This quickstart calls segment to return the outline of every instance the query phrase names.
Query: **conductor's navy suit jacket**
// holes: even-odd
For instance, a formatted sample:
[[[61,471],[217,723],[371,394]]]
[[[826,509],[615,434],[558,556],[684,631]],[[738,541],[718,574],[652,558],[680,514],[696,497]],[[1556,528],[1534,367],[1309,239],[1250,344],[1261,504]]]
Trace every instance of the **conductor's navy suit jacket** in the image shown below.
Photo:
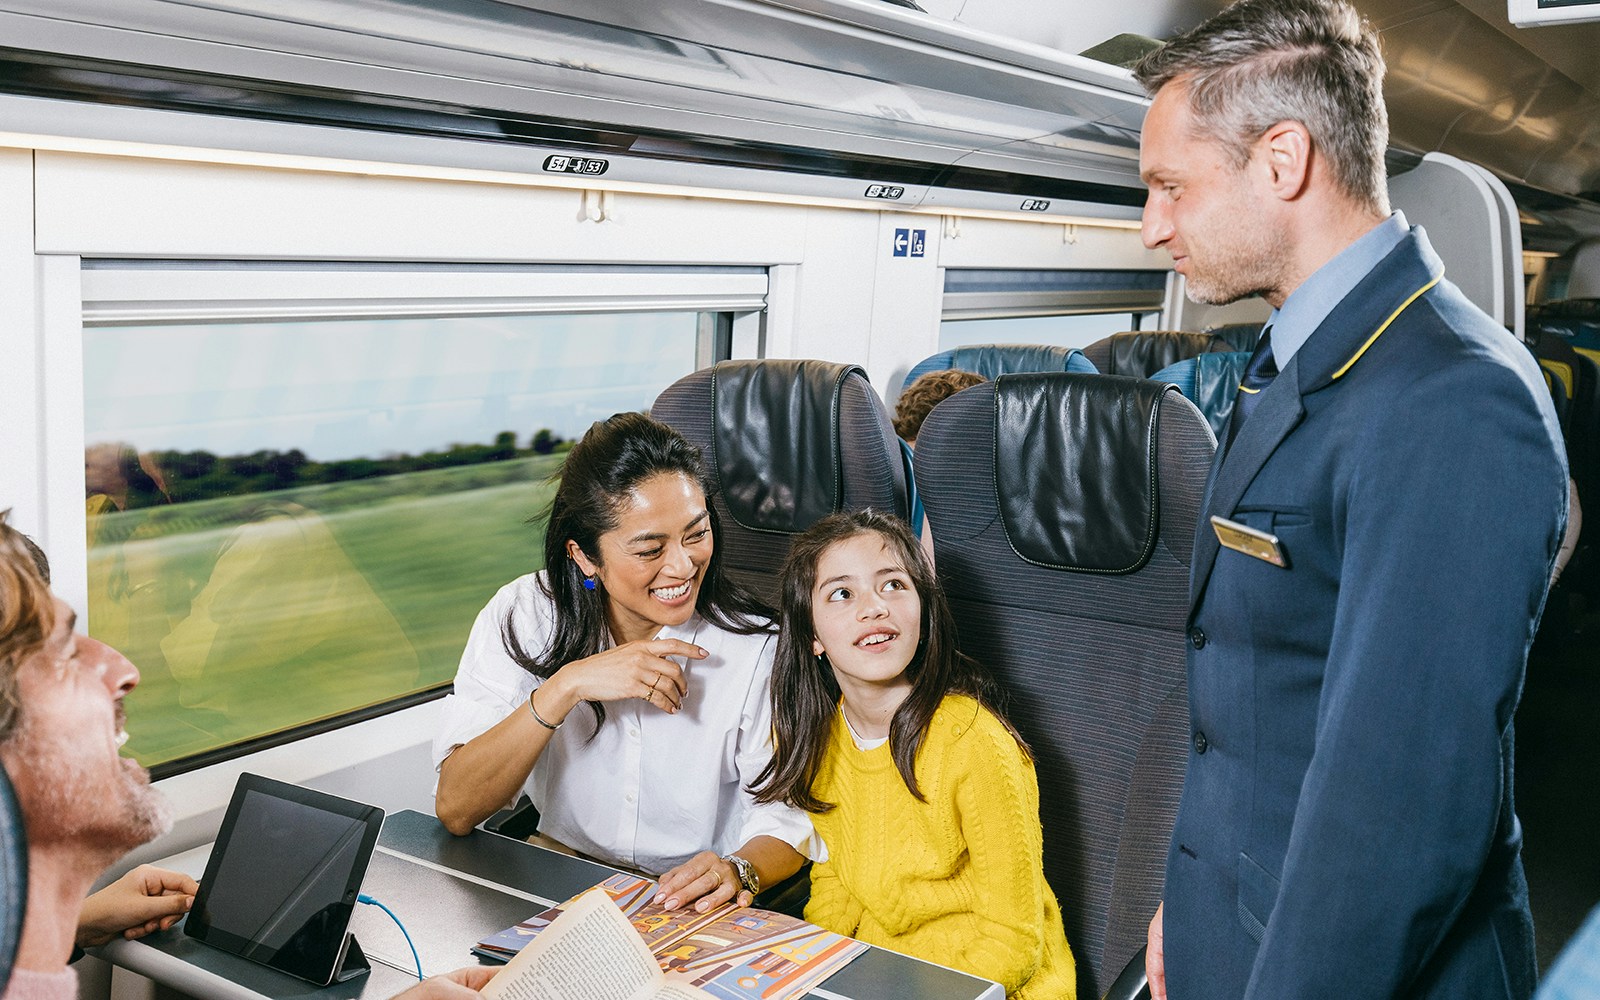
[[[1451,285],[1421,230],[1413,228],[1324,320],[1269,387],[1212,474],[1195,547],[1188,659],[1192,746],[1167,869],[1164,928],[1169,995],[1175,1000],[1449,998],[1527,998],[1537,974],[1512,792],[1513,715],[1566,514],[1567,465],[1547,388],[1530,353]],[[1209,517],[1216,514],[1278,537],[1286,568],[1220,545]]]

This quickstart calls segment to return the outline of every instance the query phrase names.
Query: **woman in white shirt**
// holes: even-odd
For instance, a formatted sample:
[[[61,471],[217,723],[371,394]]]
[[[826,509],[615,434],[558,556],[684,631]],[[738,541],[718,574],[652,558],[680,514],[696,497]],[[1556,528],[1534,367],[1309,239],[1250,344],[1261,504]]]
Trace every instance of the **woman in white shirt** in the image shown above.
[[[741,903],[798,870],[814,837],[810,821],[798,810],[755,803],[746,789],[771,757],[769,681],[775,638],[770,609],[723,574],[716,550],[716,523],[698,450],[670,428],[640,413],[624,413],[595,424],[567,455],[545,537],[546,569],[505,585],[476,618],[434,746],[437,816],[451,832],[462,835],[525,791],[540,813],[540,833],[599,860],[662,876],[659,897],[669,908],[692,903],[701,910],[738,896]]]

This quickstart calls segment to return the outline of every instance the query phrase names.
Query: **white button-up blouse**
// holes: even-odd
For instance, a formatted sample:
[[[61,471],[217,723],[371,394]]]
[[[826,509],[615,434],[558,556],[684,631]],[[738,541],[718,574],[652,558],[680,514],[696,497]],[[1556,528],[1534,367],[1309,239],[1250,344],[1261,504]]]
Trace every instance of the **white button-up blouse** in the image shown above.
[[[705,849],[727,855],[758,834],[776,837],[816,860],[823,860],[807,815],[783,804],[757,804],[745,790],[771,757],[770,676],[776,637],[770,634],[740,635],[723,631],[695,615],[682,625],[663,628],[656,638],[677,638],[708,650],[708,658],[683,662],[688,690],[679,713],[671,715],[639,699],[605,703],[607,719],[596,734],[593,712],[582,702],[573,709],[541,755],[523,788],[540,813],[540,832],[597,859],[660,875]],[[443,701],[442,725],[432,747],[435,770],[455,747],[470,742],[515,711],[527,711],[528,697],[541,681],[517,665],[507,654],[500,633],[509,612],[523,647],[533,653],[546,648],[552,627],[553,604],[543,589],[543,571],[522,577],[504,586],[478,615],[463,654],[451,695]]]

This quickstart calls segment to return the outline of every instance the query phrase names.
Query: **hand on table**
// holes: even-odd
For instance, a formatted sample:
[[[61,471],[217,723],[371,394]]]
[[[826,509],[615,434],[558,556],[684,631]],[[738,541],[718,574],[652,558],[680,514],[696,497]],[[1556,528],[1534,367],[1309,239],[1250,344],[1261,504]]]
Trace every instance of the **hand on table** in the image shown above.
[[[79,948],[102,945],[119,936],[132,940],[172,926],[188,912],[199,885],[187,875],[143,864],[87,898],[81,908],[75,940]]]

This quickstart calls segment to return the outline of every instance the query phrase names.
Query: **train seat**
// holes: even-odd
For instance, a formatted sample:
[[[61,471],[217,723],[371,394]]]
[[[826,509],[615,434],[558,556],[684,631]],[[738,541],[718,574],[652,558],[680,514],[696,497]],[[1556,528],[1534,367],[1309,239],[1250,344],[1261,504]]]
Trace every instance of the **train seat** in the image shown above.
[[[27,846],[23,818],[9,778],[4,768],[0,766],[0,995],[5,992],[16,957],[26,908],[27,888]]]
[[[931,356],[914,365],[905,377],[903,385],[908,385],[927,372],[955,369],[970,371],[992,380],[1000,375],[1013,373],[1063,371],[1090,373],[1099,370],[1077,349],[1046,345],[1004,344],[963,346]]]
[[[1047,877],[1060,902],[1079,971],[1079,996],[1099,998],[1123,970],[1140,979],[1146,927],[1161,897],[1167,848],[1184,772],[1188,737],[1185,634],[1193,537],[1215,442],[1203,415],[1171,385],[1126,377],[1054,373],[1007,376],[956,394],[937,406],[919,434],[917,476],[932,530],[939,573],[958,624],[962,648],[988,665],[1009,694],[1008,713],[1033,749],[1039,779]]]
[[[1600,508],[1600,366],[1594,360],[1600,353],[1591,354],[1575,347],[1561,324],[1547,324],[1546,319],[1530,317],[1526,328],[1530,346],[1552,385],[1552,392],[1562,424],[1570,474],[1576,486],[1580,504],[1586,512]],[[1560,577],[1566,591],[1589,593],[1600,587],[1600,560],[1595,557],[1596,550],[1586,537],[1580,536],[1577,549]]]
[[[1532,342],[1536,330],[1551,333],[1562,337],[1577,351],[1600,364],[1600,298],[1556,300],[1527,308],[1527,337]]]
[[[1181,393],[1197,407],[1206,418],[1214,434],[1221,435],[1231,415],[1241,381],[1251,355],[1247,352],[1234,351],[1223,353],[1206,353],[1171,364],[1150,376],[1151,380],[1167,382],[1177,385]]]
[[[1565,363],[1539,357],[1538,362],[1541,368],[1541,373],[1551,394],[1559,425],[1564,438],[1569,434],[1569,424],[1572,388],[1575,376],[1571,366]]]
[[[1205,353],[1234,351],[1239,349],[1226,338],[1212,333],[1198,333],[1182,331],[1132,331],[1113,334],[1083,348],[1084,356],[1102,373],[1148,378],[1154,373],[1178,361]]]
[[[1531,322],[1528,328],[1529,347],[1542,369],[1550,387],[1564,435],[1568,436],[1569,463],[1571,459],[1571,413],[1578,398],[1587,395],[1594,378],[1594,363],[1574,349],[1568,339],[1557,332],[1543,329]]]
[[[1208,328],[1205,332],[1213,336],[1221,338],[1230,344],[1232,350],[1248,353],[1253,352],[1262,331],[1263,323],[1238,323],[1222,324]]]
[[[776,602],[778,573],[792,537],[828,513],[870,507],[906,518],[911,514],[907,469],[886,410],[860,367],[814,360],[738,360],[694,372],[664,389],[651,412],[702,449],[713,486],[723,564],[732,576],[771,602]]]

